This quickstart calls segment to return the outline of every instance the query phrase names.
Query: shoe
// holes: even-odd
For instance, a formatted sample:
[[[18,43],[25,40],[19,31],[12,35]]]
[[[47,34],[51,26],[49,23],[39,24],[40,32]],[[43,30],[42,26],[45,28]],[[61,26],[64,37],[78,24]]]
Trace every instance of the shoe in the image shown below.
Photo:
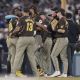
[[[39,75],[40,76],[44,76],[44,71],[42,69],[38,69]]]
[[[60,75],[60,71],[56,71],[51,75],[47,77],[56,77]]]
[[[5,77],[9,76],[10,77],[16,77],[16,75],[12,73],[9,75],[5,75]]]
[[[48,74],[44,74],[44,77],[48,77]]]
[[[16,78],[16,75],[11,73],[12,74],[5,74],[4,77],[7,78]]]
[[[65,73],[61,74],[60,76],[57,77],[67,77],[67,74],[63,74]]]
[[[19,77],[28,77],[26,76],[20,71],[16,71],[16,76]]]

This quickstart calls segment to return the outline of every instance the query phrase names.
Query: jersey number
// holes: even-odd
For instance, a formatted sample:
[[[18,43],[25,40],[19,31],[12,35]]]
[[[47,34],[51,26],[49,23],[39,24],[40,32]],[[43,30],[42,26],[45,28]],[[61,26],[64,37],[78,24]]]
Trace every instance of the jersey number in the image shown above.
[[[33,23],[28,22],[27,25],[27,31],[33,31]]]

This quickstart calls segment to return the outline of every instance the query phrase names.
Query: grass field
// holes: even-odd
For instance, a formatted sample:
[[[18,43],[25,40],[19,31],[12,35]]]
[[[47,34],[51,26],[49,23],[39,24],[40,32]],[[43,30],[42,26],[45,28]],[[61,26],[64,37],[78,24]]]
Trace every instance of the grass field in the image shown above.
[[[62,78],[50,78],[38,77],[31,77],[23,78],[11,77],[0,77],[0,80],[80,80],[80,77],[74,77]]]

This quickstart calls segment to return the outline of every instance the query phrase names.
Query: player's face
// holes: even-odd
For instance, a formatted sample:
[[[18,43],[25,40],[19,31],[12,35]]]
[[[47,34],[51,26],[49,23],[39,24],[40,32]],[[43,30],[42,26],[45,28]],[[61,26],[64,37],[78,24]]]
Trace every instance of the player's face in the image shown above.
[[[29,10],[32,16],[36,15],[35,14],[34,9],[31,9]]]
[[[40,16],[43,21],[47,18],[46,17],[45,15],[40,15]]]
[[[22,11],[22,16],[29,16],[29,12],[26,12]]]
[[[57,15],[55,11],[53,11],[52,16],[53,17],[55,17]]]
[[[19,10],[15,10],[15,15],[19,17],[23,16],[22,15],[22,12]]]
[[[62,16],[61,12],[58,12],[57,15],[58,18],[61,18]]]

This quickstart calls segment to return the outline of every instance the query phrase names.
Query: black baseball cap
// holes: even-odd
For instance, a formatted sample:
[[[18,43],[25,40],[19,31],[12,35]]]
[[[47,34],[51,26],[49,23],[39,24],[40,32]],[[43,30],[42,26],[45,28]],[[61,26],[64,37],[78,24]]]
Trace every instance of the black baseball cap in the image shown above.
[[[50,10],[57,12],[55,13],[61,12],[62,15],[65,15],[65,10],[63,8],[55,7]]]
[[[59,10],[59,8],[57,7],[52,8],[51,10],[56,12],[56,14]]]
[[[60,12],[61,12],[61,13],[64,17],[66,14],[65,15],[65,10],[63,8],[59,8],[57,12],[57,13]]]

